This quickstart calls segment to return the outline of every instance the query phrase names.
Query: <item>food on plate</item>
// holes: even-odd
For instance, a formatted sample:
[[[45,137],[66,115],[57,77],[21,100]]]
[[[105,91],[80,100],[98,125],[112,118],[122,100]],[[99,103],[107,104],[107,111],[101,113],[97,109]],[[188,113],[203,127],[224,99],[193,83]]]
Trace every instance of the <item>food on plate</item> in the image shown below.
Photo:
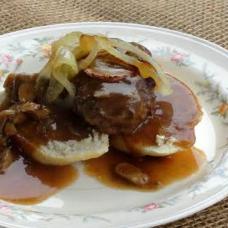
[[[115,170],[115,171],[117,174],[130,182],[140,186],[140,185],[144,185],[149,182],[149,178],[147,174],[143,173],[139,168],[129,163],[124,162],[116,165]]]
[[[90,159],[101,155],[108,151],[109,142],[108,141],[108,135],[100,133],[86,124],[82,119],[75,121],[70,110],[56,105],[48,106],[41,104],[35,103],[35,94],[31,91],[35,91],[35,76],[31,77],[23,75],[16,75],[18,76],[9,75],[4,84],[9,107],[0,113],[5,122],[3,128],[4,128],[2,134],[9,139],[12,144],[15,145],[21,149],[23,153],[44,164],[57,165],[63,165],[70,164],[76,161]],[[29,85],[30,89],[27,93],[27,85]],[[65,117],[65,121],[60,120]]]
[[[74,110],[78,113],[90,124],[95,127],[101,132],[111,135],[125,133],[132,133],[151,113],[151,109],[153,106],[154,100],[154,96],[152,92],[154,87],[154,83],[152,79],[143,79],[138,76],[126,76],[122,79],[116,82],[107,82],[102,79],[98,79],[89,76],[85,73],[83,73],[76,78],[75,87],[77,88],[74,103]]]
[[[120,134],[112,136],[111,141],[112,145],[118,149],[130,153],[135,153],[139,155],[160,156],[166,156],[181,150],[185,148],[189,148],[193,146],[195,142],[194,126],[201,120],[202,114],[200,107],[195,96],[189,88],[185,84],[170,76],[168,76],[172,90],[173,90],[172,94],[165,96],[158,93],[154,93],[155,99],[152,113],[150,116],[140,127],[131,134]]]
[[[119,39],[106,37],[102,35],[91,35],[78,32],[72,32],[57,40],[52,43],[52,53],[48,61],[39,73],[33,75],[19,74],[10,74],[4,83],[5,93],[5,98],[1,106],[0,118],[1,128],[0,147],[0,171],[7,174],[14,164],[29,161],[29,170],[40,165],[38,170],[49,170],[47,166],[66,166],[78,161],[87,160],[85,167],[87,174],[95,177],[107,185],[107,178],[117,181],[121,186],[125,183],[129,187],[151,190],[159,183],[167,184],[191,174],[198,169],[199,164],[194,159],[195,155],[202,157],[193,147],[195,140],[194,128],[201,118],[202,114],[201,109],[196,98],[192,92],[185,84],[164,72],[160,65],[153,58],[149,50],[140,44],[127,42]],[[166,166],[167,170],[178,169],[183,166],[183,159],[189,159],[189,166],[182,170],[182,175],[175,175],[166,182],[164,176],[153,175],[157,172],[167,173],[156,169],[162,169]],[[4,194],[0,192],[0,198],[8,199]]]

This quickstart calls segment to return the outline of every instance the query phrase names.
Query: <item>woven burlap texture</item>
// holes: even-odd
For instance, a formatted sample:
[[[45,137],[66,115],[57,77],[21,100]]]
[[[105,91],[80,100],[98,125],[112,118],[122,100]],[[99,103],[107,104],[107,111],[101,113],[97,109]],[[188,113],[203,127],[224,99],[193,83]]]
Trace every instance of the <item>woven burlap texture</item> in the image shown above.
[[[228,0],[115,0],[80,0],[75,1],[71,0],[0,0],[0,34],[25,28],[55,23],[89,21],[113,21],[137,23],[145,24],[173,29],[186,32],[206,39],[216,43],[228,49]],[[215,227],[217,228],[228,227],[228,199],[227,199],[195,215],[171,224],[160,227],[172,228],[183,227]]]

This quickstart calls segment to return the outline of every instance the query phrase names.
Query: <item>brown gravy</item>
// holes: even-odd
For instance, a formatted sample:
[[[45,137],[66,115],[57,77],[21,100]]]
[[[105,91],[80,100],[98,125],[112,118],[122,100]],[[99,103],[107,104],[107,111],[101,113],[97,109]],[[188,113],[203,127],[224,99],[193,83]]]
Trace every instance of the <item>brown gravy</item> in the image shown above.
[[[25,122],[18,126],[17,125],[17,130],[19,134],[23,136],[31,142],[37,146],[47,144],[49,140],[67,141],[68,140],[80,140],[87,137],[91,132],[91,128],[79,117],[75,115],[72,111],[65,109],[58,108],[54,106],[49,107],[51,113],[51,117],[47,122],[43,121],[41,122],[31,119],[29,119]]]
[[[151,118],[149,117],[133,134],[129,135],[123,135],[123,139],[125,143],[129,150],[136,153],[135,145],[139,145],[143,146],[155,144],[157,134],[162,135],[169,137],[171,136],[176,138],[179,145],[184,146],[191,147],[195,142],[194,126],[200,121],[202,114],[200,106],[195,96],[189,88],[183,83],[177,79],[169,76],[170,83],[173,90],[172,94],[168,96],[163,96],[159,94],[156,94],[154,114]]]
[[[2,173],[0,175],[0,198],[7,201],[20,204],[33,204],[38,203],[46,199],[61,189],[69,185],[76,180],[78,175],[76,169],[71,166],[60,166],[56,167],[43,165],[27,159],[19,155],[15,161]]]
[[[156,93],[155,106],[156,106],[154,115],[144,123],[131,135],[122,135],[125,145],[130,153],[136,154],[140,153],[137,149],[149,145],[154,145],[156,140],[156,135],[158,134],[175,137],[177,140],[177,144],[184,148],[179,153],[165,157],[133,157],[117,151],[113,150],[101,157],[87,161],[85,167],[86,173],[108,186],[116,188],[129,188],[139,190],[154,190],[162,187],[189,176],[198,170],[206,159],[203,153],[195,148],[191,148],[195,141],[194,127],[201,117],[201,110],[196,98],[189,88],[180,81],[170,76],[169,78],[173,91],[172,95],[166,96],[162,96]],[[115,174],[114,170],[116,165],[122,162],[127,162],[136,166],[149,176],[151,181],[147,184],[139,187],[132,184]]]
[[[157,190],[176,181],[183,179],[198,171],[205,161],[205,156],[203,152],[194,148],[188,149],[166,157],[146,157],[142,158],[138,157],[131,157],[123,153],[113,150],[102,156],[98,158],[92,159],[85,162],[85,170],[86,174],[97,179],[100,182],[108,186],[113,188],[124,189],[132,189],[140,191],[146,191]],[[150,181],[148,184],[138,187],[118,176],[114,171],[116,165],[121,162],[127,162],[134,165],[139,168],[150,177]]]
[[[194,148],[187,148],[182,151],[170,156],[157,158],[153,157],[133,157],[112,149],[106,154],[98,158],[89,160],[85,162],[85,172],[99,181],[108,186],[121,189],[133,189],[143,191],[147,191],[156,190],[162,187],[189,176],[199,170],[205,159],[204,153]],[[71,166],[58,167],[42,165],[18,155],[17,159],[2,173],[0,173],[0,198],[11,202],[23,204],[34,204],[46,199],[61,189],[69,185],[77,179],[77,171]],[[126,143],[135,142],[139,141],[147,145],[155,141],[155,135],[158,133],[174,136],[182,142],[186,146],[190,146],[195,142],[194,129],[194,125],[200,118],[200,108],[195,97],[185,85],[176,79],[171,78],[171,82],[174,92],[171,96],[165,97],[156,96],[157,107],[155,118],[150,120],[140,128],[132,135],[125,138]],[[86,136],[91,129],[84,130],[86,127],[81,120],[76,121],[75,115],[72,112],[57,110],[53,107],[55,114],[52,124],[48,123],[48,128],[43,131],[43,125],[33,120],[24,123],[17,128],[18,132],[32,143],[37,146],[45,144],[50,140],[60,140],[65,141],[70,139],[74,139],[78,140],[82,137]],[[114,173],[114,166],[120,162],[129,162],[140,168],[144,172],[149,175],[151,181],[142,187],[138,187],[126,181]]]

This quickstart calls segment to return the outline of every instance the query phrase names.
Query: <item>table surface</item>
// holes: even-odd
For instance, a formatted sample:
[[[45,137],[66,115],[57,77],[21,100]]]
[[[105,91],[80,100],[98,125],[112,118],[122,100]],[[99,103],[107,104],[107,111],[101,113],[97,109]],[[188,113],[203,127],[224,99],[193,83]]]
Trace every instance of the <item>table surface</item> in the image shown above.
[[[138,23],[168,28],[189,33],[216,43],[223,47],[228,49],[228,0],[111,0],[113,1],[105,0],[0,0],[0,34],[31,27],[57,23],[88,21],[112,21]],[[163,226],[159,228],[196,227],[215,227],[217,228],[228,227],[228,198],[213,206],[188,218]]]

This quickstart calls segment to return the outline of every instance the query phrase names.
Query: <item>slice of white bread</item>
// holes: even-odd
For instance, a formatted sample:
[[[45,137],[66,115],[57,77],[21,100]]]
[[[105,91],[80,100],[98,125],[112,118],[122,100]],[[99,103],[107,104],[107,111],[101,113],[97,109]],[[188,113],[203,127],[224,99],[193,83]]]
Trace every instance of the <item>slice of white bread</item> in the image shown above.
[[[52,165],[66,165],[71,164],[77,161],[87,160],[98,157],[109,151],[108,150],[109,146],[109,139],[107,134],[100,134],[94,130],[92,134],[85,138],[79,141],[74,140],[62,141],[58,141],[56,140],[50,141],[45,145],[36,146],[32,142],[27,140],[27,139],[20,135],[14,135],[12,138],[16,144],[20,146],[23,152],[27,155],[31,157],[35,160],[43,164]]]

